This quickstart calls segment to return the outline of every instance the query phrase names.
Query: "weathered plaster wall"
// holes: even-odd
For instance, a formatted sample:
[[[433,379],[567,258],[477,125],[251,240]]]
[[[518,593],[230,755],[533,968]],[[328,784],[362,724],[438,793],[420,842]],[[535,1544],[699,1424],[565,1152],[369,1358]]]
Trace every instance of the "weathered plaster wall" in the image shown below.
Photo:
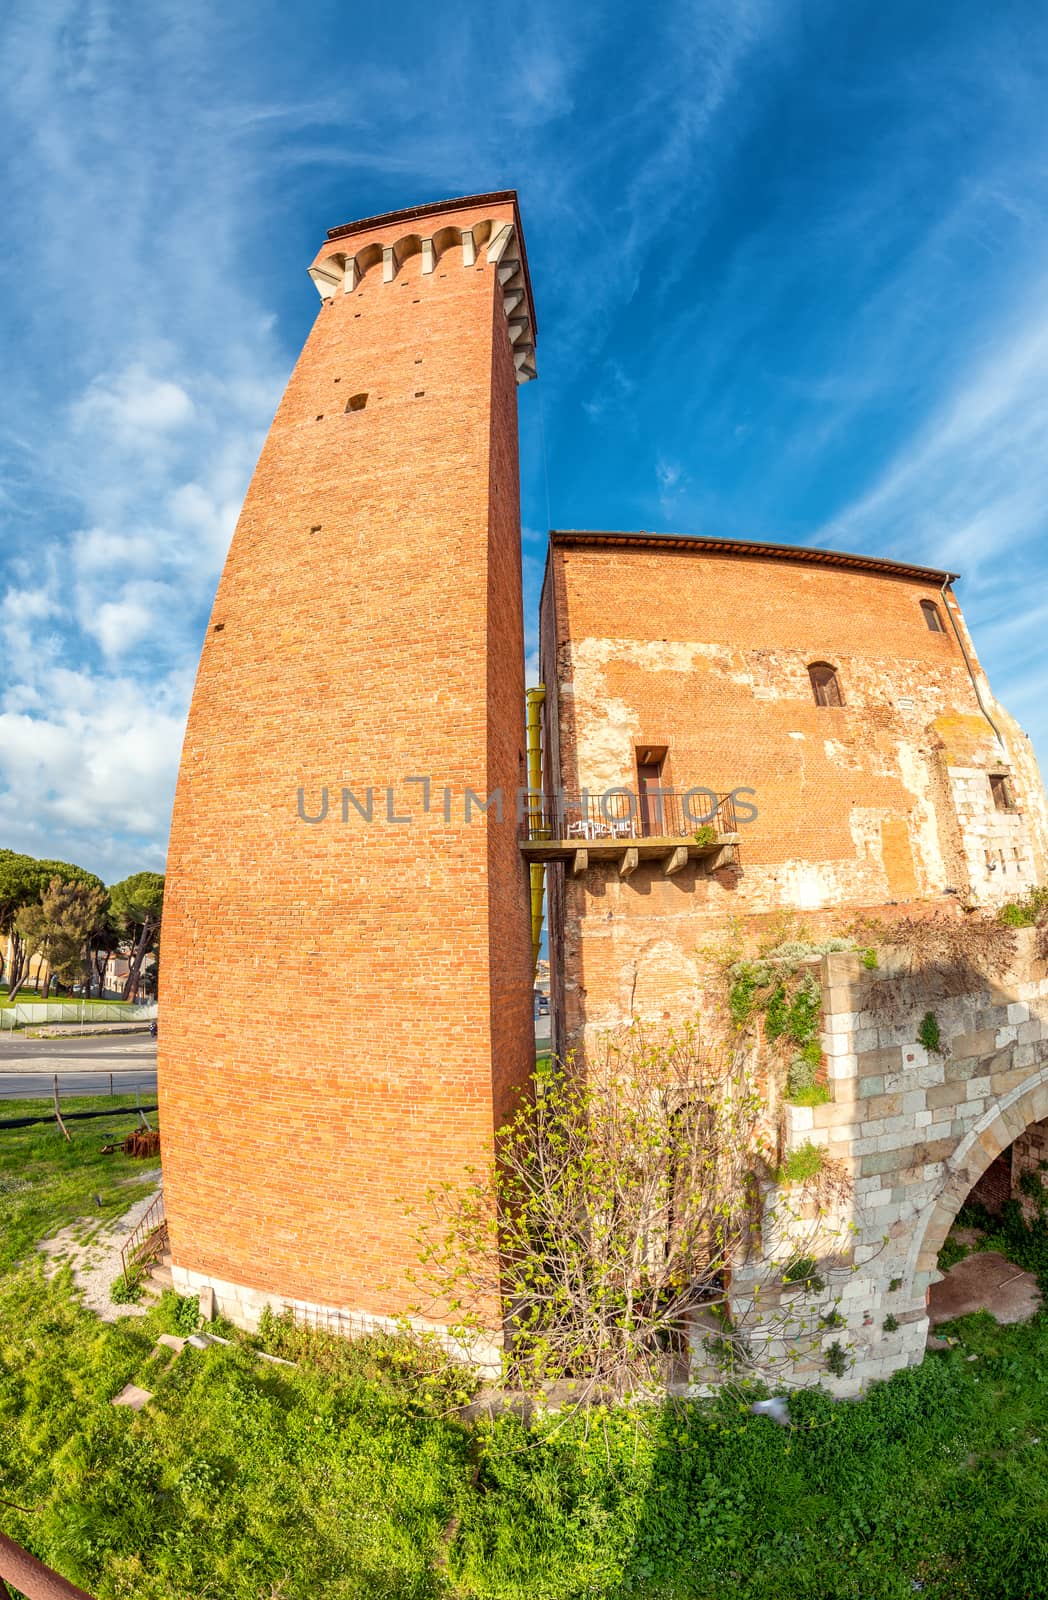
[[[577,878],[552,873],[551,910],[563,907],[562,1010],[555,1025],[566,1046],[635,1015],[671,1017],[694,1005],[696,955],[732,921],[790,910],[810,914],[881,907],[991,905],[1013,898],[1045,878],[1048,842],[1044,795],[1028,739],[993,700],[973,653],[972,664],[990,720],[981,707],[951,617],[971,651],[957,603],[930,580],[757,558],[652,548],[577,545],[553,536],[542,609],[542,671],[549,698],[547,783],[568,791],[635,786],[638,748],[666,745],[663,784],[682,790],[700,784],[722,794],[742,786],[755,790],[756,820],[740,825],[740,869],[709,874],[700,862],[667,879],[657,864],[644,864],[624,881],[614,863],[595,864]],[[845,703],[837,708],[816,705],[806,669],[820,660],[836,667]],[[997,811],[988,781],[991,771],[1008,772],[1018,809]],[[929,630],[920,601],[938,605],[947,632]]]

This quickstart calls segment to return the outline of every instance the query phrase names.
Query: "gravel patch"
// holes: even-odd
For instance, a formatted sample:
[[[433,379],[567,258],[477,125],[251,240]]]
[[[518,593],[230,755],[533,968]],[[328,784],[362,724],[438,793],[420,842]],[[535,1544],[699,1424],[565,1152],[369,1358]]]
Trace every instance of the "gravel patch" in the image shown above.
[[[72,1265],[74,1283],[85,1305],[106,1321],[114,1321],[125,1315],[146,1315],[150,1304],[116,1305],[110,1297],[110,1287],[122,1271],[121,1250],[131,1232],[142,1218],[160,1190],[160,1168],[143,1170],[142,1178],[156,1178],[156,1189],[133,1204],[123,1216],[107,1224],[94,1224],[88,1219],[73,1223],[42,1243],[39,1247],[48,1259],[45,1271],[52,1278],[66,1265]]]

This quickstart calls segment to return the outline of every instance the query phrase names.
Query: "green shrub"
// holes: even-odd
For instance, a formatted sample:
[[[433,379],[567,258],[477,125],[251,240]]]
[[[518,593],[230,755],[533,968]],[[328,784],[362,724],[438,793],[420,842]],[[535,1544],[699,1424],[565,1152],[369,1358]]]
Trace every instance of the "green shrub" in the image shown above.
[[[732,981],[729,988],[729,1010],[732,1021],[738,1027],[745,1026],[751,1019],[754,1013],[757,984],[757,975],[751,963],[739,963],[733,971]]]
[[[899,1319],[894,1314],[890,1313],[884,1320],[882,1326],[884,1331],[890,1333],[897,1331],[900,1325]]]
[[[943,1054],[943,1045],[938,1020],[934,1012],[928,1011],[924,1015],[917,1029],[917,1042],[931,1053]]]
[[[122,1273],[113,1281],[109,1292],[111,1301],[116,1304],[137,1304],[142,1298],[142,1273],[133,1269],[129,1274]]]
[[[807,1256],[795,1258],[784,1270],[782,1276],[784,1284],[802,1285],[808,1293],[821,1293],[825,1288],[825,1282],[817,1272],[817,1263],[813,1257]]]
[[[832,1096],[827,1085],[813,1082],[806,1087],[795,1087],[792,1072],[788,1080],[787,1097],[790,1103],[799,1106],[812,1107],[831,1102]],[[809,1069],[805,1068],[806,1074]]]
[[[809,1141],[790,1152],[777,1172],[777,1181],[781,1183],[805,1182],[817,1176],[823,1169],[825,1161],[824,1151]]]
[[[861,958],[863,967],[870,970],[876,969],[879,964],[876,949],[872,947],[868,947],[863,950]]]
[[[694,838],[697,845],[706,846],[716,843],[718,836],[716,827],[710,823],[704,823],[695,831]]]
[[[1037,925],[1042,919],[1048,906],[1048,887],[1038,887],[1033,889],[1024,897],[1018,901],[1010,902],[998,909],[997,921],[1007,927],[1019,928]]]
[[[940,1272],[946,1273],[961,1260],[969,1254],[969,1246],[958,1241],[950,1234],[945,1240],[937,1255],[937,1267]]]
[[[844,1347],[839,1341],[835,1341],[826,1349],[825,1358],[827,1368],[835,1377],[842,1378],[852,1364]]]

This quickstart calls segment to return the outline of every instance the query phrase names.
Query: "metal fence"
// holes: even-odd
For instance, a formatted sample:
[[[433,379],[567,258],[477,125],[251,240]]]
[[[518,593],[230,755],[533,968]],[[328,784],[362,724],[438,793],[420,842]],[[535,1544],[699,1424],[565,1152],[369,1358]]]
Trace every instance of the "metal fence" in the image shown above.
[[[53,1023],[82,1024],[97,1022],[149,1022],[157,1017],[157,1003],[139,1004],[131,1002],[80,1000],[82,1001],[18,1002],[11,1006],[0,1007],[0,1030]]]
[[[122,1270],[126,1281],[129,1274],[136,1269],[141,1270],[150,1262],[160,1256],[167,1243],[167,1223],[162,1190],[150,1205],[129,1236],[121,1250]]]
[[[26,1596],[28,1600],[92,1600],[88,1594],[46,1565],[7,1536],[0,1534],[0,1596],[11,1596],[8,1583],[16,1586],[18,1594]]]
[[[586,791],[529,797],[522,825],[522,836],[529,841],[661,837],[694,838],[712,830],[715,835],[735,832],[737,824],[732,796],[718,795],[703,787],[682,791],[650,787],[638,793],[622,787],[599,793]]]

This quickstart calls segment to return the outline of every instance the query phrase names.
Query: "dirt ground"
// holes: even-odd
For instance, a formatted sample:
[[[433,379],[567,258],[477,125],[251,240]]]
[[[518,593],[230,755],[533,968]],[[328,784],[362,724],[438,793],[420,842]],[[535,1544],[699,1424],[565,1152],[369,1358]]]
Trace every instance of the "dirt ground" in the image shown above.
[[[999,1253],[991,1251],[976,1251],[962,1259],[930,1290],[929,1313],[932,1326],[981,1309],[987,1309],[1001,1325],[1026,1321],[1040,1306],[1041,1298],[1034,1275],[1019,1268]]]
[[[99,1226],[88,1219],[70,1225],[40,1244],[40,1249],[49,1258],[46,1270],[51,1277],[67,1264],[72,1265],[74,1282],[86,1306],[106,1321],[115,1321],[119,1316],[143,1316],[149,1308],[148,1304],[117,1304],[112,1301],[110,1291],[113,1282],[122,1272],[121,1249],[129,1235],[153,1202],[159,1189],[160,1169],[143,1168],[143,1177],[157,1179],[157,1190],[134,1203],[124,1215],[108,1225]]]

